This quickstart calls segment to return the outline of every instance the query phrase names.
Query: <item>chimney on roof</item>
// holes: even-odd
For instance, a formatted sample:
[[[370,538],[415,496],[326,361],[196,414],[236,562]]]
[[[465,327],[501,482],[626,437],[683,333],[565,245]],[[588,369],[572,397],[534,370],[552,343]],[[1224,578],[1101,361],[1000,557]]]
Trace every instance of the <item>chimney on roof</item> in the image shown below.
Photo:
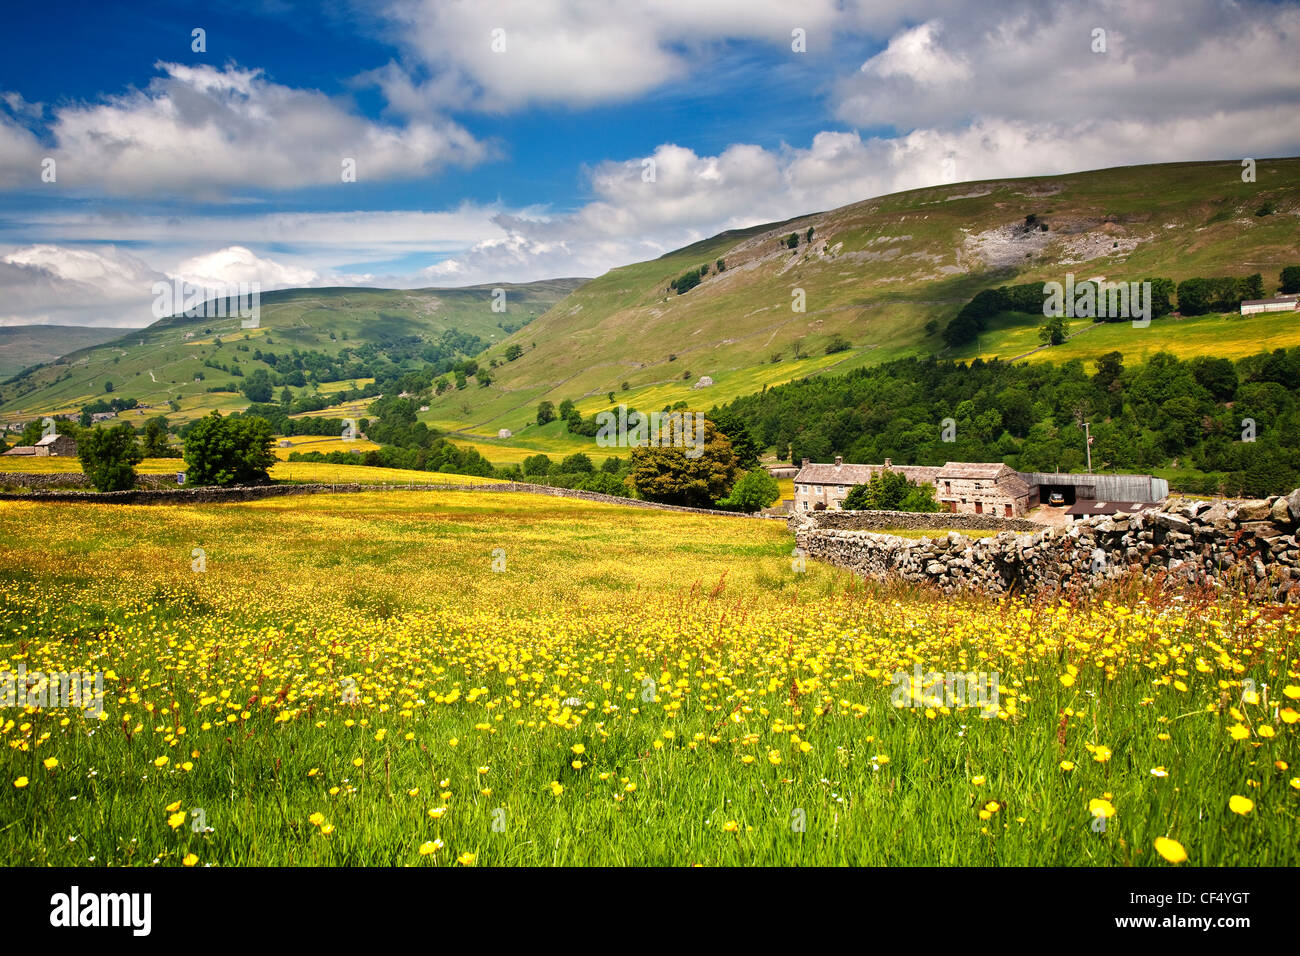
[[[888,469],[892,467],[892,458],[885,458],[883,468]]]
[[[835,463],[836,467],[841,467],[843,464],[843,460],[842,456],[835,456]]]
[[[807,467],[810,463],[810,459],[806,457],[802,459],[802,465]]]

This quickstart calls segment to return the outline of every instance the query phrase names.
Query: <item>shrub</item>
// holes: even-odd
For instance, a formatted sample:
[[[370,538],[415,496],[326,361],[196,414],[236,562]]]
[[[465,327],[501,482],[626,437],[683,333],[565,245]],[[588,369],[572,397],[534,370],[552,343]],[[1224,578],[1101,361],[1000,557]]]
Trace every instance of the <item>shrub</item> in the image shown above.
[[[746,512],[756,512],[773,504],[780,496],[779,484],[764,468],[758,468],[748,472],[737,481],[728,497],[718,502],[720,507]]]
[[[133,428],[128,423],[123,423],[108,429],[89,429],[81,433],[78,442],[78,454],[84,473],[98,491],[110,491],[127,490],[133,487],[135,482],[134,466],[143,460],[144,455],[137,441]]]
[[[187,466],[187,483],[194,485],[228,485],[265,483],[269,481],[269,470],[276,460],[271,448],[273,439],[271,423],[260,417],[224,418],[215,411],[196,422],[187,431],[184,444],[184,456]]]
[[[850,490],[842,505],[844,510],[871,510],[931,513],[940,511],[940,507],[934,496],[935,488],[927,483],[919,485],[909,480],[901,471],[881,470],[873,475],[869,483],[856,485]]]

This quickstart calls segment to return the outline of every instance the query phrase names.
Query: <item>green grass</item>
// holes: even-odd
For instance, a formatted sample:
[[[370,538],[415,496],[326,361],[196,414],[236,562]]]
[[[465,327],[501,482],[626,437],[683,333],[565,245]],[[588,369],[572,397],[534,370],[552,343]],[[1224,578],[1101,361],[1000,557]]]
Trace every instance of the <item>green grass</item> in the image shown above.
[[[1037,334],[1043,319],[1008,312],[992,320],[988,330],[980,335],[978,342],[950,353],[952,358],[1013,359],[1059,363],[1079,359],[1091,365],[1098,356],[1115,350],[1124,355],[1127,364],[1140,364],[1158,352],[1169,352],[1184,360],[1200,355],[1237,359],[1263,351],[1300,346],[1300,324],[1295,313],[1243,315],[1236,313],[1153,319],[1148,327],[1136,328],[1129,322],[1094,323],[1089,319],[1066,320],[1071,338],[1059,346],[1042,348]]]

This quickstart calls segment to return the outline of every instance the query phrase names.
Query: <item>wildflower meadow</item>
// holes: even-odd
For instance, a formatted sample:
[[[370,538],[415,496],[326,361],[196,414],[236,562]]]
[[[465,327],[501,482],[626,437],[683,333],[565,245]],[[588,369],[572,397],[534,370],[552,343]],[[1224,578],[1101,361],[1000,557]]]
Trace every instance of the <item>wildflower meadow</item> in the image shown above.
[[[518,494],[388,491],[203,506],[0,503],[0,672],[102,674],[99,707],[20,682],[0,715],[0,853],[13,864],[78,866],[820,864],[1079,865],[1294,865],[1300,862],[1300,666],[1295,613],[1220,595],[1119,590],[1087,600],[957,597],[870,582],[795,556],[784,522],[681,514]]]

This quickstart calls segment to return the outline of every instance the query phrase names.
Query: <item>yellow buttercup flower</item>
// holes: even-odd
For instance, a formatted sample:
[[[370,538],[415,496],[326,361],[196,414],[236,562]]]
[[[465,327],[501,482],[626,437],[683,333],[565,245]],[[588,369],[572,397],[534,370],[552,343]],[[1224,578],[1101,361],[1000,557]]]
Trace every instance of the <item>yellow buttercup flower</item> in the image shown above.
[[[1229,800],[1229,807],[1231,811],[1240,815],[1247,815],[1254,809],[1254,802],[1248,798],[1238,795],[1232,795]]]
[[[1164,837],[1157,837],[1154,842],[1154,848],[1166,861],[1176,864],[1186,861],[1188,857],[1185,849],[1178,841]]]
[[[1109,818],[1115,814],[1116,809],[1109,799],[1101,798],[1092,798],[1089,803],[1089,811],[1092,816],[1097,817]]]

